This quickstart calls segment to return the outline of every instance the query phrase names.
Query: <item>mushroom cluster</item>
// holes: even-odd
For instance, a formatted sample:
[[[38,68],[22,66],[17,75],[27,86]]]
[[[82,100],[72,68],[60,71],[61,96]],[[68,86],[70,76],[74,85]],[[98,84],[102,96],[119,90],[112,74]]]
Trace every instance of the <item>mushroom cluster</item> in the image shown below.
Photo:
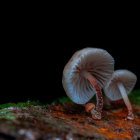
[[[135,74],[128,75],[130,74],[127,70],[128,74],[124,71],[120,71],[120,75],[115,72],[114,71],[114,58],[105,50],[97,48],[85,48],[83,49],[78,51],[74,53],[74,54],[64,68],[63,72],[62,83],[65,91],[68,97],[74,102],[78,104],[84,105],[85,107],[86,112],[90,112],[92,116],[93,119],[101,119],[101,115],[103,106],[103,98],[101,90],[103,88],[105,92],[106,96],[113,100],[117,100],[121,98],[123,98],[126,105],[129,111],[128,119],[133,117],[132,109],[131,105],[127,96],[128,93],[130,93],[136,82],[136,76],[133,75]],[[89,101],[95,94],[96,96],[96,106],[92,103],[88,103]],[[127,82],[123,81],[127,80]]]

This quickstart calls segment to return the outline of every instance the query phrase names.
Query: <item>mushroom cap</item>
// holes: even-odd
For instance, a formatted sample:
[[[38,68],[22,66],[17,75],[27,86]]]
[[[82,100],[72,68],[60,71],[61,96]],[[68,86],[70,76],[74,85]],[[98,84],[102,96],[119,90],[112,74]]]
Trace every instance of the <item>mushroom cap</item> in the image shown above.
[[[85,108],[86,112],[90,112],[94,107],[95,109],[95,105],[92,103],[87,103],[85,106]]]
[[[96,48],[85,48],[83,49],[78,51],[74,53],[74,54],[64,68],[63,73],[62,83],[68,97],[74,102],[78,104],[84,104],[87,102],[95,95],[96,91],[95,89],[90,83],[83,75],[83,71],[89,72],[90,74],[94,76],[95,79],[99,85],[100,88],[102,88],[107,80],[110,78],[114,70],[114,60],[112,56],[106,51],[102,49]]]
[[[112,76],[106,84],[104,88],[104,91],[106,95],[109,99],[113,100],[113,101],[122,99],[122,96],[119,89],[117,84],[119,83],[123,84],[123,85],[125,89],[127,94],[129,94],[133,89],[136,83],[137,79],[136,75],[133,73],[127,70],[116,70],[112,75]]]

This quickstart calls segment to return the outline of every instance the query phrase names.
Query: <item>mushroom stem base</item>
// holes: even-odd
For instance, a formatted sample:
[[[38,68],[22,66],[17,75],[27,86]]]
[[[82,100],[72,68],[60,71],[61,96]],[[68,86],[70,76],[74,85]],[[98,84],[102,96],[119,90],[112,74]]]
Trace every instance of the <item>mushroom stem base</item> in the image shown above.
[[[97,112],[94,108],[90,111],[92,115],[93,120],[94,119],[101,119],[101,112]]]

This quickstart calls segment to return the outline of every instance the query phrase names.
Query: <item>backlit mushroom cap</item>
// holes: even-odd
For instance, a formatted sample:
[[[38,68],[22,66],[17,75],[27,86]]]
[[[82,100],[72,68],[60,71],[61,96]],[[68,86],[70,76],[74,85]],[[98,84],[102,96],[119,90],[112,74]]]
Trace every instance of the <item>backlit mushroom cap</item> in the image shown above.
[[[93,97],[96,92],[94,88],[87,79],[83,76],[83,72],[86,71],[93,75],[95,79],[99,85],[100,88],[102,88],[107,80],[110,78],[114,70],[114,60],[110,54],[106,51],[102,49],[96,48],[85,48],[83,49],[78,51],[74,54],[70,60],[66,65],[64,69],[63,74],[62,83],[67,95],[69,96],[72,101],[78,104],[84,104],[90,100]]]
[[[122,96],[119,89],[117,84],[120,83],[122,83],[126,91],[126,94],[129,94],[132,90],[134,87],[136,83],[137,79],[136,75],[131,72],[127,70],[116,70],[113,74],[111,78],[107,83],[104,88],[104,93],[105,91],[106,97],[107,95],[110,99],[115,101],[116,100],[122,99]]]

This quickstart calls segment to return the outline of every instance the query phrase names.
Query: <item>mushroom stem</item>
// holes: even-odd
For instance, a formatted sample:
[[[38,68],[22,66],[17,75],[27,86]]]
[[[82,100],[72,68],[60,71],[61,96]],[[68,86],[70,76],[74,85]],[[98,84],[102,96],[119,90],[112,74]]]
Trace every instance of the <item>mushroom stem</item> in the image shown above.
[[[88,72],[84,72],[83,74],[86,79],[90,82],[95,89],[97,93],[96,94],[97,103],[96,104],[96,109],[95,110],[101,114],[103,106],[103,102],[102,93],[99,86],[94,77],[95,76],[93,76]]]
[[[128,110],[128,114],[127,119],[134,120],[133,110],[130,102],[126,93],[126,91],[122,83],[119,83],[117,84],[121,94],[125,103]]]

